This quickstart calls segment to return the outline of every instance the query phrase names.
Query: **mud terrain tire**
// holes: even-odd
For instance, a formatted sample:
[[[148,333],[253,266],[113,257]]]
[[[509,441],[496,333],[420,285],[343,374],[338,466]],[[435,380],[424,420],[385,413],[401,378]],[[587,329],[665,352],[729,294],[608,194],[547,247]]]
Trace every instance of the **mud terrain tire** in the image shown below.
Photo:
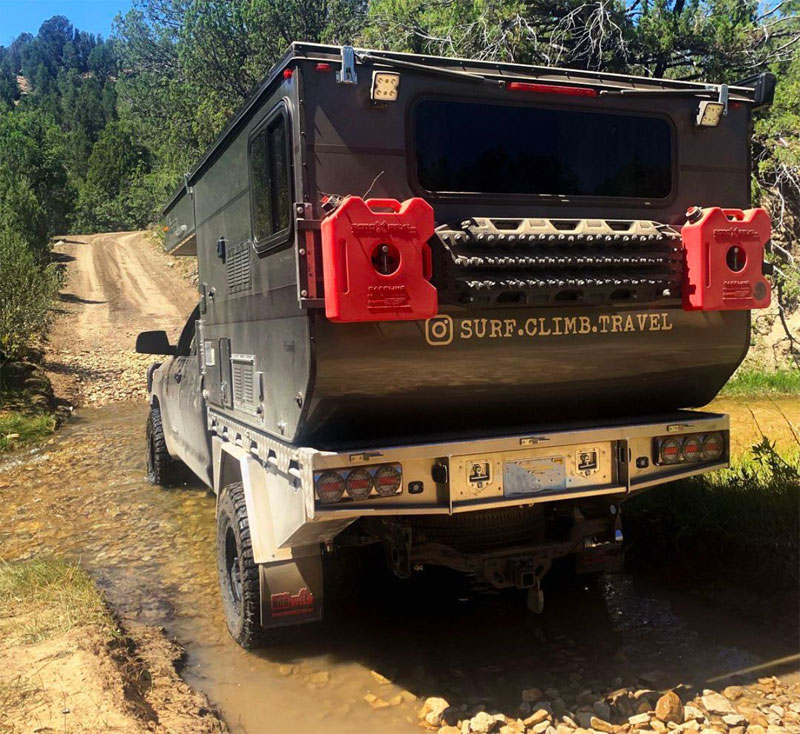
[[[243,488],[240,481],[228,485],[223,489],[218,502],[217,521],[217,561],[224,616],[230,634],[243,648],[250,649],[287,642],[295,637],[297,628],[293,626],[264,629],[260,623],[260,591],[259,568],[254,561],[249,524]]]
[[[171,457],[167,449],[163,428],[160,410],[154,407],[150,411],[147,422],[146,432],[147,448],[147,478],[149,482],[157,486],[168,487],[175,483],[178,471],[178,462]]]

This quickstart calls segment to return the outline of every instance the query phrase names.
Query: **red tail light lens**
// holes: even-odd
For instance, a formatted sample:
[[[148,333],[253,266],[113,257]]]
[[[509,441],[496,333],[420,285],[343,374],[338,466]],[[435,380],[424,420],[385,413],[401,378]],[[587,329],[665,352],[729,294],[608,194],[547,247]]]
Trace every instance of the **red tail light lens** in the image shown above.
[[[384,497],[392,496],[398,493],[401,487],[402,477],[401,473],[397,465],[382,465],[375,473],[375,488],[379,496]]]
[[[682,457],[682,444],[680,440],[676,438],[669,438],[662,441],[659,448],[659,455],[660,463],[665,464],[675,464],[680,462]]]
[[[686,462],[690,462],[699,461],[702,457],[702,444],[699,437],[694,435],[686,438],[683,442],[683,456]]]
[[[702,453],[703,459],[708,461],[717,460],[723,455],[724,449],[724,439],[721,433],[710,433],[705,436],[702,443]]]
[[[343,496],[345,489],[345,480],[338,472],[332,471],[328,471],[321,474],[316,481],[316,493],[321,503],[328,504],[338,502]]]
[[[374,486],[374,481],[372,475],[366,469],[360,468],[350,472],[346,481],[346,491],[348,496],[355,501],[361,501],[368,498]]]

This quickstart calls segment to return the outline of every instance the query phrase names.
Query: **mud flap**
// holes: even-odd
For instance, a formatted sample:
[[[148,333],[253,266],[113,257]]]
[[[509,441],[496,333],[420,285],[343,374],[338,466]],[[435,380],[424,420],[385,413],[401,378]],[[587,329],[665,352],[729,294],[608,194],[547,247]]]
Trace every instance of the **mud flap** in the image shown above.
[[[323,607],[323,576],[321,554],[259,565],[261,609],[261,623],[264,628],[270,628],[293,625],[321,620]]]

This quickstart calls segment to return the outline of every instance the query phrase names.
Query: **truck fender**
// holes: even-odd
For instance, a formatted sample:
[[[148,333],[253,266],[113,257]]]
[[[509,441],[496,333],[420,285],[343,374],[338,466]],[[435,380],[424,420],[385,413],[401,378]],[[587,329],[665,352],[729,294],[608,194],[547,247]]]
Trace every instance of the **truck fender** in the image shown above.
[[[321,547],[319,542],[301,546],[280,548],[277,542],[269,494],[285,493],[289,486],[281,486],[282,482],[289,483],[275,471],[269,470],[242,448],[214,437],[212,441],[213,477],[215,492],[218,500],[222,488],[233,482],[241,481],[245,499],[254,559],[259,568],[262,625],[267,628],[320,620],[322,616],[323,582]]]

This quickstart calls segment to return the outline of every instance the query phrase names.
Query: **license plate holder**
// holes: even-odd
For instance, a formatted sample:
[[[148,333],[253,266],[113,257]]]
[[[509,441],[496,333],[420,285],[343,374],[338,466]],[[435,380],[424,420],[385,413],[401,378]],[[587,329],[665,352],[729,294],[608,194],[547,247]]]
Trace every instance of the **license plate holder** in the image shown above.
[[[504,496],[509,497],[523,496],[534,494],[547,494],[566,490],[567,483],[566,456],[551,456],[504,462],[503,487]]]

